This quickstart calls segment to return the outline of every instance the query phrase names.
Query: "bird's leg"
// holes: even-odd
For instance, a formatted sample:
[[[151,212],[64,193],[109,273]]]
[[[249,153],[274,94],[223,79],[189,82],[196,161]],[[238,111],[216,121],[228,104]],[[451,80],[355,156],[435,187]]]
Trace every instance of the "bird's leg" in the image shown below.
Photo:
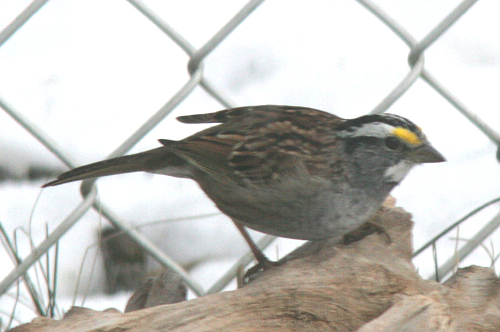
[[[257,246],[250,236],[248,232],[245,227],[237,222],[235,224],[249,246],[254,256],[257,261],[257,264],[248,270],[243,277],[242,284],[245,284],[249,282],[254,279],[256,274],[260,272],[264,271],[274,266],[278,266],[280,263],[269,260],[261,250]]]
[[[238,229],[245,240],[249,246],[259,266],[267,266],[272,265],[273,261],[272,263],[257,246],[250,236],[248,232],[245,227],[237,222],[235,222],[235,224]]]

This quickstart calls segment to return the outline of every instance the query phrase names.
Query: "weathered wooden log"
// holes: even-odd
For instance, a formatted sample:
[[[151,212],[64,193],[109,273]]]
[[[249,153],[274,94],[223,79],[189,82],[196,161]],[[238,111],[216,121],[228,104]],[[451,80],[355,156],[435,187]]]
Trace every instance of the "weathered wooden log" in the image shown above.
[[[477,267],[461,268],[447,283],[442,284],[422,279],[412,266],[411,215],[402,209],[384,206],[368,226],[348,236],[348,243],[343,239],[330,239],[325,241],[309,242],[284,260],[283,264],[265,271],[254,277],[251,283],[238,290],[220,293],[174,304],[157,306],[124,314],[112,309],[101,312],[74,307],[59,321],[46,318],[37,318],[33,322],[14,328],[14,332],[39,331],[240,331],[357,331],[363,332],[382,331],[500,331],[500,281],[491,269]]]

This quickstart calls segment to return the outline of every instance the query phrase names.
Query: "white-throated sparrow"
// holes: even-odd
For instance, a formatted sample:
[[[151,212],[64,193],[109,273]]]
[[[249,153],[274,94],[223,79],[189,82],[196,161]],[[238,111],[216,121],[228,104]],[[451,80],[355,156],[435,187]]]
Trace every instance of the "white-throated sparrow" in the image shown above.
[[[343,235],[361,226],[375,213],[391,190],[400,183],[414,165],[422,163],[443,162],[445,158],[430,145],[420,128],[405,118],[391,114],[367,115],[354,119],[346,120],[325,112],[309,108],[267,105],[235,108],[212,113],[178,117],[182,123],[221,123],[179,141],[161,140],[163,147],[136,154],[124,156],[83,166],[64,173],[44,187],[85,179],[115,174],[140,171],[162,174],[195,180],[221,211],[233,219],[251,247],[260,263],[266,259],[255,247],[241,225],[266,233],[289,238],[311,240]]]

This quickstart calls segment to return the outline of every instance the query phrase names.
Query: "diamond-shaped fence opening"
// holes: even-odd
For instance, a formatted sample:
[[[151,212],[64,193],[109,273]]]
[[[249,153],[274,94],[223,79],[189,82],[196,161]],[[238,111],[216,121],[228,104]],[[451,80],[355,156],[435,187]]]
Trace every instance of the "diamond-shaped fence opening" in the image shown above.
[[[38,186],[52,174],[62,171],[61,162],[71,168],[84,163],[153,147],[155,138],[182,138],[189,129],[176,123],[172,115],[207,112],[247,104],[293,104],[318,108],[346,117],[389,111],[407,116],[426,128],[429,138],[449,159],[448,165],[426,167],[407,179],[394,193],[400,204],[416,216],[417,265],[428,278],[445,277],[481,245],[495,261],[495,231],[500,221],[496,194],[500,137],[498,123],[500,111],[497,98],[500,42],[489,25],[498,24],[491,14],[498,4],[484,1],[450,1],[445,4],[398,4],[388,1],[315,1],[311,2],[257,1],[186,2],[177,5],[130,0],[115,4],[96,2],[34,1],[0,17],[0,108],[4,111],[0,167],[4,205],[0,220],[5,259],[13,262],[1,275],[0,292],[15,312],[21,285],[35,285],[43,275],[49,292],[64,281],[51,268],[63,269],[64,256],[77,254],[91,262],[86,273],[65,273],[78,281],[79,293],[95,270],[95,245],[89,247],[88,237],[97,234],[90,229],[108,221],[138,244],[154,261],[179,273],[193,294],[199,296],[220,291],[233,281],[239,267],[251,263],[252,255],[232,246],[239,241],[229,222],[191,185],[178,180],[146,175],[101,181],[84,181],[80,188],[81,198],[75,194],[77,184],[41,192]],[[216,277],[200,277],[204,261],[218,265]],[[166,230],[146,231],[155,224],[163,215],[171,219]],[[56,303],[35,307],[37,314],[56,315]],[[275,241],[273,236],[259,236],[258,245],[265,248]],[[204,252],[202,240],[222,249]],[[283,241],[278,248],[293,248],[298,243]],[[234,250],[239,257],[228,258],[220,253]],[[29,286],[26,293],[35,299],[37,291]],[[152,197],[159,207],[147,206]],[[198,227],[204,234],[191,234]]]

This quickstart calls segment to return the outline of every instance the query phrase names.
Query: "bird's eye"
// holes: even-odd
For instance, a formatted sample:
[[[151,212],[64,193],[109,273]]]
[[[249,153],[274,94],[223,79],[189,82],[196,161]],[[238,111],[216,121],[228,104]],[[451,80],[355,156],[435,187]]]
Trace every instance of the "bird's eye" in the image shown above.
[[[389,137],[385,139],[385,146],[390,149],[393,150],[395,150],[399,148],[401,143],[398,138],[393,137]]]

